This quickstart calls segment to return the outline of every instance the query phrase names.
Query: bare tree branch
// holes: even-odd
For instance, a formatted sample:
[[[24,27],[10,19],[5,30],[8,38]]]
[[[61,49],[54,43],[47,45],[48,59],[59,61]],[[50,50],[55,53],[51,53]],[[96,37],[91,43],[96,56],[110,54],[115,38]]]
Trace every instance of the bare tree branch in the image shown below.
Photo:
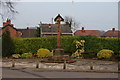
[[[11,18],[9,19],[14,18],[14,15],[19,12],[15,10],[14,3],[10,0],[0,0],[0,11],[1,9],[0,14],[4,20],[6,18]]]
[[[65,24],[68,25],[69,25],[69,28],[70,26],[73,32],[76,30],[78,29],[76,28],[79,28],[80,23],[75,20],[75,19],[70,16],[65,16]]]
[[[68,16],[65,16],[65,23],[71,27],[73,20],[73,18]]]

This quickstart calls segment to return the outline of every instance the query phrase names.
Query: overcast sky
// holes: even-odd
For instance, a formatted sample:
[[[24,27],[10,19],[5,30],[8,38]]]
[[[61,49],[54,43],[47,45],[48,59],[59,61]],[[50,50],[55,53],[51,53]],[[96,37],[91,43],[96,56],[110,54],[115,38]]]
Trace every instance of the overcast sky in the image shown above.
[[[52,16],[54,18],[59,12],[63,17],[66,16],[71,16],[80,24],[78,29],[81,29],[81,27],[85,27],[85,29],[94,30],[109,30],[113,28],[118,28],[118,3],[116,2],[72,2],[74,3],[70,2],[18,2],[20,3],[16,3],[16,7],[15,5],[16,10],[20,13],[15,15],[15,19],[12,20],[12,23],[16,26],[14,27],[18,28],[35,27],[41,20],[44,23],[51,23]]]

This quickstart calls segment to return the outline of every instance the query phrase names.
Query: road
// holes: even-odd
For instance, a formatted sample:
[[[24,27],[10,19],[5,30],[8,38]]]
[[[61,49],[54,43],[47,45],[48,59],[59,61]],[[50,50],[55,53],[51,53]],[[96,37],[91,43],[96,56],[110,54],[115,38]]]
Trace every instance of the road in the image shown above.
[[[38,72],[31,70],[17,69],[3,68],[2,71],[2,77],[5,78],[118,78],[118,73],[102,73],[88,72],[40,72],[36,71]]]

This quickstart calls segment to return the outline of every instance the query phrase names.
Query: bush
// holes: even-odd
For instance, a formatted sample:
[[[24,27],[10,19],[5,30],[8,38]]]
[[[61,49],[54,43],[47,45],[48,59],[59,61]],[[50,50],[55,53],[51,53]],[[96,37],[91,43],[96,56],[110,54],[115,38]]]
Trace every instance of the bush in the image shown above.
[[[33,54],[31,53],[23,53],[21,56],[21,58],[32,58],[33,56]]]
[[[36,57],[43,58],[47,57],[51,55],[51,52],[47,49],[42,48],[38,50],[36,55],[38,56]]]
[[[80,53],[84,53],[84,45],[85,41],[83,40],[79,40],[81,41],[73,41],[74,45],[75,43],[76,49],[77,49],[75,53],[72,54],[72,57],[77,57],[75,58],[79,57],[82,57],[82,54]]]
[[[104,58],[105,59],[110,59],[114,53],[112,50],[102,49],[104,50],[102,50],[97,53],[97,57],[100,59]]]
[[[13,58],[17,59],[21,57],[21,55],[19,54],[13,54],[12,57]]]

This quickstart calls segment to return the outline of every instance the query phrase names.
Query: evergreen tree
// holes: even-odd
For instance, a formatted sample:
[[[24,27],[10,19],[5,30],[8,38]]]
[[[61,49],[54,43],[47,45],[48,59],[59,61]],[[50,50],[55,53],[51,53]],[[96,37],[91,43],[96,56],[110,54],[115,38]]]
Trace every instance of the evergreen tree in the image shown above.
[[[11,36],[10,38],[10,33],[8,29],[5,33],[4,31],[4,34],[2,36],[2,56],[5,57],[10,56],[14,51],[14,46]]]

